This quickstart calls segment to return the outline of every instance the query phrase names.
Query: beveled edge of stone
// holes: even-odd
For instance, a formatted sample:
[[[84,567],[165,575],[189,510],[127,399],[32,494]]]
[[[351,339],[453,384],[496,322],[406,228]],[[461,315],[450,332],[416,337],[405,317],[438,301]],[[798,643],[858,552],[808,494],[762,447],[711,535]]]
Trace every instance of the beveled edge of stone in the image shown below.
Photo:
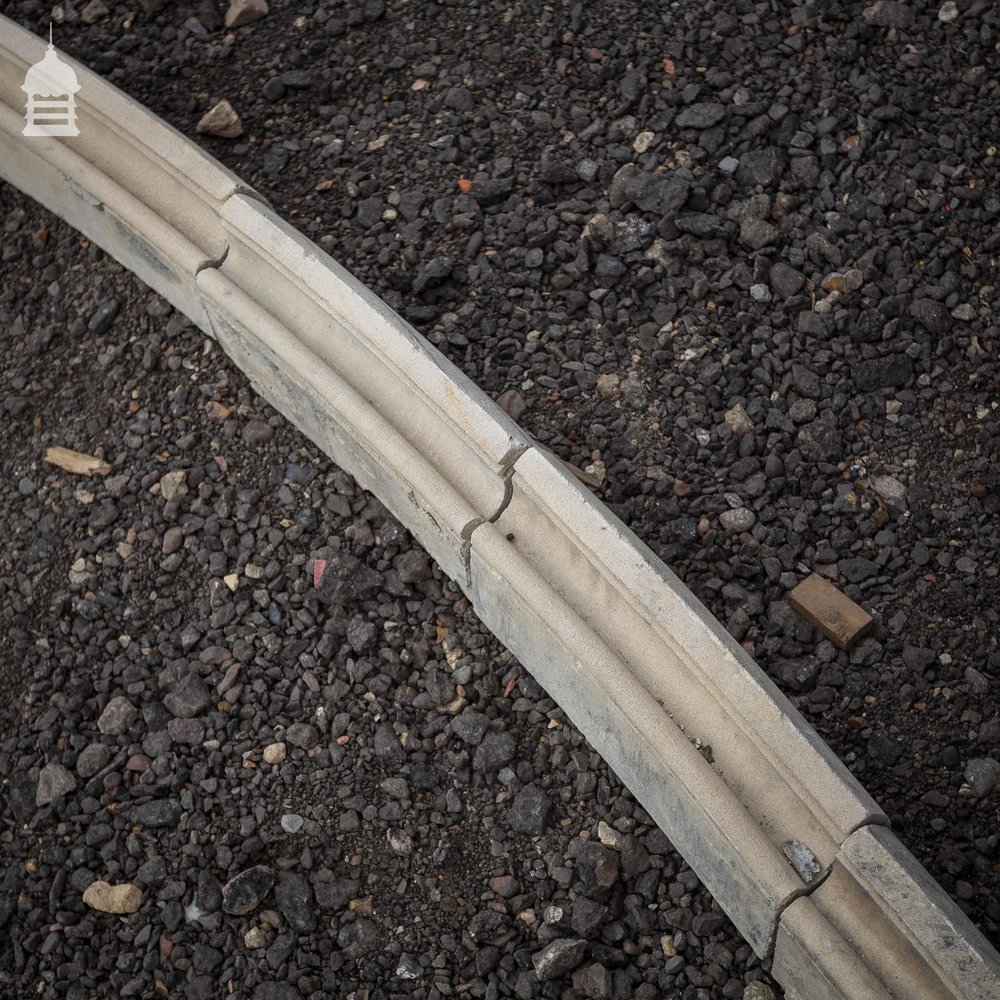
[[[839,861],[861,890],[871,898],[894,926],[897,933],[909,940],[928,968],[940,981],[947,994],[956,998],[1000,996],[1000,956],[980,931],[888,828],[865,827],[852,835],[843,846]]]
[[[264,204],[251,197],[236,195],[225,202],[220,213],[229,227],[231,239],[237,235],[247,243],[301,294],[310,297],[364,343],[377,361],[434,407],[444,425],[467,439],[493,470],[506,473],[514,458],[529,446],[530,438],[473,381],[353,275]],[[399,424],[404,426],[409,417],[404,400],[400,400]],[[264,275],[246,276],[229,273],[239,284]],[[483,516],[490,517],[494,511],[482,511]]]
[[[778,928],[770,974],[782,985],[788,1000],[910,1000],[894,996],[859,956],[853,944],[845,939],[838,930],[817,907],[812,898],[807,896],[795,900],[783,912]]]
[[[855,832],[844,844],[827,878],[807,897],[795,901],[782,913],[771,971],[792,996],[810,1000],[866,1000],[870,996],[928,1000],[959,1000],[1000,997],[1000,957],[981,933],[888,828],[869,826]],[[844,963],[846,954],[854,955],[855,969]],[[859,976],[865,977],[866,987],[859,986]]]
[[[315,355],[245,291],[220,270],[211,268],[199,272],[196,282],[212,326],[211,333],[265,399],[367,489],[375,493],[388,509],[407,527],[449,575],[458,582],[465,583],[467,543],[461,532],[470,521],[479,522],[476,510],[440,474],[379,412],[341,378],[340,374]]]
[[[164,225],[156,212],[80,156],[68,145],[55,145],[42,157],[39,149],[17,140],[22,120],[0,102],[0,176],[23,191],[93,241],[207,332],[208,323],[194,286],[194,276],[204,262],[204,250],[192,243],[183,232]]]

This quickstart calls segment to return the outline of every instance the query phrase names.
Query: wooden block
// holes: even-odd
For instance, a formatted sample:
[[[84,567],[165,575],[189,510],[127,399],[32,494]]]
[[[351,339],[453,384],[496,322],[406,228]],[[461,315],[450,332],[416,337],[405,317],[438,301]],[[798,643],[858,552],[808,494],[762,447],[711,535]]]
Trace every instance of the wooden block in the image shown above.
[[[858,605],[848,598],[824,578],[814,572],[792,590],[788,597],[791,607],[841,649],[848,650],[861,638],[870,632],[874,624],[874,619]]]

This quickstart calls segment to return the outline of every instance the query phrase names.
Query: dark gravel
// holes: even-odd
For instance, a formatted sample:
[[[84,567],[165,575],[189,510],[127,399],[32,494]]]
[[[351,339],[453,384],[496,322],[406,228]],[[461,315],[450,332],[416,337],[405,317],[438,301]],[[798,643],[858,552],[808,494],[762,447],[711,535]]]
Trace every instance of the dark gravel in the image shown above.
[[[999,9],[983,0],[954,5],[683,3],[662,14],[658,4],[273,3],[267,16],[228,34],[213,3],[160,5],[57,25],[57,40],[185,132],[226,97],[245,124],[239,140],[200,139],[216,155],[262,191],[280,212],[376,289],[554,451],[603,482],[598,493],[651,544],[782,686],[891,815],[897,833],[994,942],[1000,941],[1000,438],[996,251]],[[21,720],[9,791],[20,816],[34,814],[37,746],[59,739],[56,721],[104,704],[47,707],[59,684],[79,683],[84,662],[107,698],[153,686],[158,707],[175,660],[224,647],[244,672],[262,656],[267,665],[253,681],[234,675],[242,732],[256,749],[266,728],[304,721],[330,684],[324,673],[332,657],[383,665],[382,655],[412,649],[411,630],[426,630],[431,660],[443,655],[452,640],[496,688],[469,702],[487,723],[438,730],[407,780],[412,796],[433,798],[456,753],[493,810],[501,786],[514,802],[521,787],[546,778],[571,792],[621,807],[596,761],[566,784],[551,760],[520,775],[527,748],[498,696],[515,670],[434,572],[429,580],[404,583],[391,560],[408,547],[173,316],[141,313],[147,300],[108,263],[104,288],[74,277],[33,232],[46,223],[33,209],[5,238],[5,351],[0,401],[9,425],[3,502],[16,531],[4,570],[4,613],[20,620],[6,642],[35,671],[32,699],[54,716],[45,726]],[[878,613],[878,629],[849,654],[836,651],[793,615],[786,592],[813,568]],[[129,484],[90,503],[36,461],[44,444],[94,449],[118,427],[121,443],[107,446]],[[436,960],[417,943],[385,962],[389,920],[355,911],[327,940],[363,978],[371,963],[404,973]],[[517,936],[494,948],[500,964],[477,974],[505,994],[527,986],[532,954],[555,937],[577,937],[570,917],[524,930],[509,899],[502,908]],[[725,993],[683,956],[640,953],[627,969],[654,976],[680,973],[686,995]],[[383,577],[334,576],[311,599],[307,563],[322,548]],[[413,661],[414,711],[431,720],[450,669]],[[363,837],[371,801],[356,791],[326,806],[338,836]],[[172,467],[194,470],[179,500],[125,509]],[[230,726],[212,705],[191,719],[144,711],[136,726],[160,734],[170,722]],[[332,704],[325,732],[358,741],[355,705]],[[259,558],[245,611],[220,578]],[[119,540],[133,527],[144,568],[133,567],[97,538]],[[50,6],[8,2],[3,9],[40,33]],[[377,788],[385,761],[346,765],[351,782]],[[516,736],[516,757],[490,771],[501,730]],[[215,397],[246,410],[223,419],[195,414]],[[393,866],[421,856],[420,831],[404,829],[416,852],[402,855],[379,839]],[[567,975],[557,987],[601,991],[602,976]],[[228,663],[196,663],[215,695]],[[298,962],[280,929],[268,955]],[[456,787],[444,793],[443,817],[463,811]],[[49,937],[39,901],[35,962]],[[128,649],[108,652],[118,635],[146,630]],[[546,879],[573,892],[568,862]],[[601,940],[626,916],[595,918]],[[479,900],[485,869],[471,876],[468,898]],[[63,394],[44,386],[60,362]],[[138,771],[101,795],[122,797]],[[325,647],[305,637],[311,628],[334,636]],[[443,652],[436,619],[450,606]],[[124,676],[130,654],[150,672]],[[57,512],[37,498],[55,490]]]
[[[544,692],[479,624],[465,599],[385,510],[265,405],[210,341],[114,263],[18,193],[1,187],[0,210],[6,220],[0,281],[0,395],[9,418],[0,459],[0,775],[0,997],[87,1000],[97,996],[318,1000],[343,997],[558,996],[572,985],[582,997],[741,996],[747,983],[770,983],[760,964],[665,838]],[[138,887],[141,901],[121,917],[86,905],[82,895],[95,881]],[[109,474],[76,477],[41,461],[54,444],[104,457]],[[118,305],[112,325],[96,333],[87,319],[109,299]],[[314,586],[314,560],[327,561],[319,587]]]

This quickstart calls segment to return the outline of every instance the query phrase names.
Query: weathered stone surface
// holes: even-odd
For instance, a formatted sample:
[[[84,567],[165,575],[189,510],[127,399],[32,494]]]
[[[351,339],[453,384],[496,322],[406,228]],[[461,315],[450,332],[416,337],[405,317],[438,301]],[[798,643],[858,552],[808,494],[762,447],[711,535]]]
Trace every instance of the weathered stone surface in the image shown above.
[[[891,996],[992,996],[1000,990],[1000,959],[982,935],[889,830],[880,826],[867,826],[852,834],[845,842],[826,880],[808,897],[795,901],[783,914],[776,945],[773,972],[789,993],[813,997],[820,983],[836,983],[842,992],[828,995],[887,999]],[[896,957],[905,952],[911,959],[901,964]],[[912,950],[912,942],[920,942],[917,951]],[[857,933],[863,921],[865,934]]]
[[[822,865],[831,862],[841,841],[830,830],[848,832],[878,813],[877,807],[802,721],[762,678],[758,668],[662,565],[552,460],[533,450],[517,460],[511,501],[495,524],[478,527],[472,538],[472,598],[477,612],[555,698],[664,828],[750,941],[766,949],[784,899],[803,884],[779,846],[792,838],[808,845]],[[578,863],[581,884],[600,897],[615,868],[594,857],[585,883],[586,854]],[[688,731],[710,734],[714,768],[691,743]],[[740,774],[740,802],[718,771]],[[761,733],[774,743],[764,756],[755,742]],[[812,787],[807,806],[792,789]],[[702,697],[720,686],[730,693],[724,698]],[[739,689],[739,712],[734,714],[734,685]],[[770,803],[766,815],[754,813],[764,800]],[[732,827],[735,815],[750,822]],[[611,576],[601,568],[614,564]]]

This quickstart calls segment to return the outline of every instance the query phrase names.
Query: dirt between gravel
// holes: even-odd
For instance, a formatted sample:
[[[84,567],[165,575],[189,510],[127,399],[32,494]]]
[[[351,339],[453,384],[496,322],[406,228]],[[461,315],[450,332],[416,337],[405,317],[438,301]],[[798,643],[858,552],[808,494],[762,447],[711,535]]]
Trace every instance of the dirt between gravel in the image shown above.
[[[214,3],[162,5],[146,0],[137,12],[116,4],[89,25],[67,13],[56,41],[191,136],[205,111],[226,97],[242,120],[242,136],[199,140],[404,315],[548,446],[604,482],[598,492],[679,574],[783,688],[888,812],[900,837],[995,944],[1000,942],[998,617],[1000,466],[997,279],[998,8],[981,0],[922,6],[894,3],[641,5],[422,3],[272,4],[268,15],[230,33]],[[877,630],[848,654],[823,641],[788,609],[786,592],[816,569],[877,615]],[[48,24],[48,5],[8,2],[4,11],[38,32]],[[21,353],[42,335],[34,318],[12,332]],[[20,277],[6,289],[12,303],[46,294]],[[63,583],[38,601],[58,601]]]

